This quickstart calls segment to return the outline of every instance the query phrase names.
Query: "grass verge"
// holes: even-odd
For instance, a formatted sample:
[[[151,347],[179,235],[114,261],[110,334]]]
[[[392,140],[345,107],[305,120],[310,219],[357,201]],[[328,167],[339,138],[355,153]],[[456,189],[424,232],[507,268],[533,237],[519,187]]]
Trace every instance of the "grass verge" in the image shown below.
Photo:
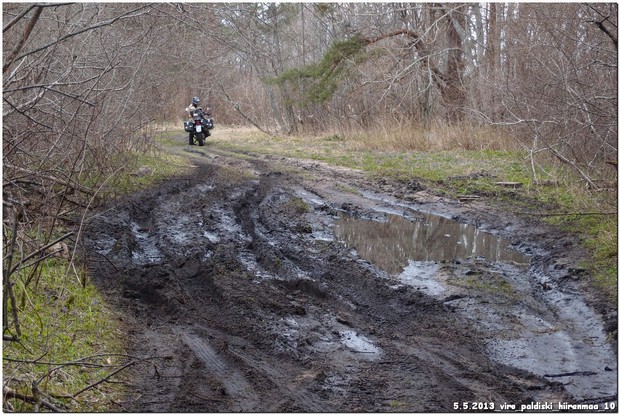
[[[132,364],[133,358],[124,354],[122,337],[117,316],[106,304],[102,295],[88,279],[87,271],[63,253],[40,261],[36,266],[23,266],[11,276],[16,300],[15,309],[5,302],[8,317],[17,312],[21,334],[16,341],[3,341],[3,410],[13,412],[61,411],[76,412],[102,412],[121,411],[124,392],[123,369]],[[99,170],[80,177],[82,183],[99,189],[95,202],[100,203],[150,186],[173,175],[185,172],[188,166],[187,158],[152,149],[140,153],[132,152],[109,164],[116,167],[109,171]],[[40,229],[19,229],[35,242],[39,241]],[[54,234],[66,233],[66,229],[55,226]]]
[[[3,382],[20,395],[34,397],[33,381],[46,396],[42,399],[59,410],[72,412],[110,411],[110,402],[120,400],[123,391],[119,384],[103,383],[74,396],[78,392],[102,379],[126,363],[119,334],[114,328],[117,319],[105,303],[100,293],[87,281],[86,271],[72,269],[70,273],[65,272],[70,268],[68,259],[54,258],[42,262],[39,276],[35,286],[26,284],[23,278],[17,278],[15,286],[22,311],[20,342],[6,342],[3,348]],[[36,412],[35,402],[5,398],[5,409],[21,412]],[[52,408],[40,403],[43,410],[47,411]]]

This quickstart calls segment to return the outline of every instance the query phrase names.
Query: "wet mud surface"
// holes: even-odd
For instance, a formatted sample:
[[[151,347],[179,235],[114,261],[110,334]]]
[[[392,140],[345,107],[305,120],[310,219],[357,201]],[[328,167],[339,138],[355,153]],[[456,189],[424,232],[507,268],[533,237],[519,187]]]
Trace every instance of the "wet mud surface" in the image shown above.
[[[93,279],[119,313],[125,332],[128,353],[146,360],[130,369],[128,394],[120,410],[168,412],[343,412],[376,411],[451,412],[476,402],[482,410],[500,410],[502,404],[560,403],[608,405],[617,403],[617,368],[613,332],[616,314],[596,307],[597,301],[584,293],[579,250],[572,239],[547,228],[476,204],[464,204],[438,198],[417,184],[367,180],[358,172],[314,163],[262,156],[219,154],[207,147],[196,153],[194,172],[115,203],[89,221],[84,238],[88,266]]]

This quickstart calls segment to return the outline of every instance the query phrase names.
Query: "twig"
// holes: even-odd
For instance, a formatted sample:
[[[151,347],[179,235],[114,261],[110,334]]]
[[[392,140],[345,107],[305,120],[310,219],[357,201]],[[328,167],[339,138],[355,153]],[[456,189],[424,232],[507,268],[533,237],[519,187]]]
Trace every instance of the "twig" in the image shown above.
[[[6,168],[13,169],[29,175],[33,175],[37,178],[42,179],[46,179],[51,181],[76,190],[89,195],[93,195],[94,194],[93,190],[74,182],[70,179],[63,179],[49,174],[45,174],[41,172],[38,172],[17,166],[8,164],[4,164]],[[39,185],[39,183],[32,182],[32,184]],[[21,179],[22,181],[25,179]]]
[[[68,362],[62,362],[40,361],[40,359],[48,353],[44,353],[40,358],[31,360],[19,359],[15,359],[7,357],[3,357],[3,360],[20,363],[64,366],[73,365],[95,365],[91,363],[85,363],[89,359],[94,359],[108,357],[121,357],[130,358],[136,361],[140,360],[145,361],[167,358],[170,356],[153,356],[140,358],[135,356],[122,353],[104,353],[87,356]],[[113,367],[119,365],[108,365],[107,367]],[[103,367],[105,365],[98,365]]]
[[[98,385],[106,381],[113,376],[128,367],[136,363],[136,361],[134,360],[124,365],[98,381],[91,384],[79,391],[75,393],[71,396],[71,398],[75,398],[76,397],[82,393],[93,388]]]
[[[591,371],[576,371],[574,372],[563,373],[557,374],[545,374],[544,377],[558,377],[577,376],[590,376],[595,375],[598,373]]]
[[[16,264],[13,268],[8,271],[8,275],[13,274],[19,267],[22,264],[28,260],[44,251],[49,248],[55,244],[60,242],[74,234],[74,232],[69,232],[44,246],[38,249],[27,256],[21,260],[19,264]]]
[[[94,251],[96,253],[104,258],[117,272],[119,271],[118,269],[112,261],[105,255],[99,252]]]

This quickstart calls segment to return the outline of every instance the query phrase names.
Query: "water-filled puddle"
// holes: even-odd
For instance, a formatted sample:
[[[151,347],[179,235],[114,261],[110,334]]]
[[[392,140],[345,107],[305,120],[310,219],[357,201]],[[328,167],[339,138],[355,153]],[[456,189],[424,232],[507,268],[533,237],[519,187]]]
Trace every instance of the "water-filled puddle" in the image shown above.
[[[416,287],[426,293],[444,301],[452,297],[450,304],[486,336],[485,350],[492,359],[502,364],[526,371],[553,381],[561,381],[568,394],[578,401],[617,402],[617,361],[600,319],[578,294],[555,287],[547,291],[537,288],[541,278],[551,280],[534,264],[530,265],[529,257],[512,248],[509,242],[476,227],[431,214],[419,213],[414,220],[386,212],[384,221],[361,219],[345,215],[335,222],[334,236],[356,251],[360,257],[389,273],[400,283]],[[442,270],[441,261],[466,260],[471,257],[481,257],[497,265],[484,268],[489,288],[488,295],[470,295],[476,288],[470,290],[450,284]],[[341,333],[341,339],[349,349],[356,347],[359,353],[373,353],[372,344],[366,339],[353,341]],[[492,274],[500,283],[490,282]],[[501,291],[498,287],[510,287],[509,291]],[[470,268],[468,261],[464,261],[466,269]]]
[[[499,238],[472,225],[465,224],[436,215],[424,214],[414,221],[398,215],[386,214],[386,221],[365,220],[345,215],[336,222],[335,236],[349,247],[355,248],[360,256],[391,274],[399,274],[411,267],[412,263],[435,262],[481,257],[494,262],[510,263],[520,267],[527,267],[529,263],[528,257],[511,248],[509,242]]]

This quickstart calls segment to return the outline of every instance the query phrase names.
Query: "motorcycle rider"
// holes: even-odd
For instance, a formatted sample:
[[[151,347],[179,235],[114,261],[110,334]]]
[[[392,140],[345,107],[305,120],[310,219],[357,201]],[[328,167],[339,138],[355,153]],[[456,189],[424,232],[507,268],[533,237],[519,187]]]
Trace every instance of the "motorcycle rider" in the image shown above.
[[[195,112],[195,111],[199,109],[200,102],[199,98],[196,96],[192,98],[192,102],[191,103],[186,109],[188,113],[188,117],[190,118],[190,121],[193,121],[193,116]],[[192,145],[194,144],[194,131],[190,131],[189,134],[189,144]]]
[[[210,118],[211,114],[210,108],[207,108],[206,114],[200,106],[200,99],[196,96],[194,96],[190,105],[185,109],[188,113],[190,120],[193,121],[193,117],[195,112],[199,111],[204,119],[204,115]],[[194,144],[194,135],[195,135],[194,131],[189,131],[189,144],[192,145]],[[211,134],[208,127],[205,132],[206,132],[205,137],[209,137]]]

